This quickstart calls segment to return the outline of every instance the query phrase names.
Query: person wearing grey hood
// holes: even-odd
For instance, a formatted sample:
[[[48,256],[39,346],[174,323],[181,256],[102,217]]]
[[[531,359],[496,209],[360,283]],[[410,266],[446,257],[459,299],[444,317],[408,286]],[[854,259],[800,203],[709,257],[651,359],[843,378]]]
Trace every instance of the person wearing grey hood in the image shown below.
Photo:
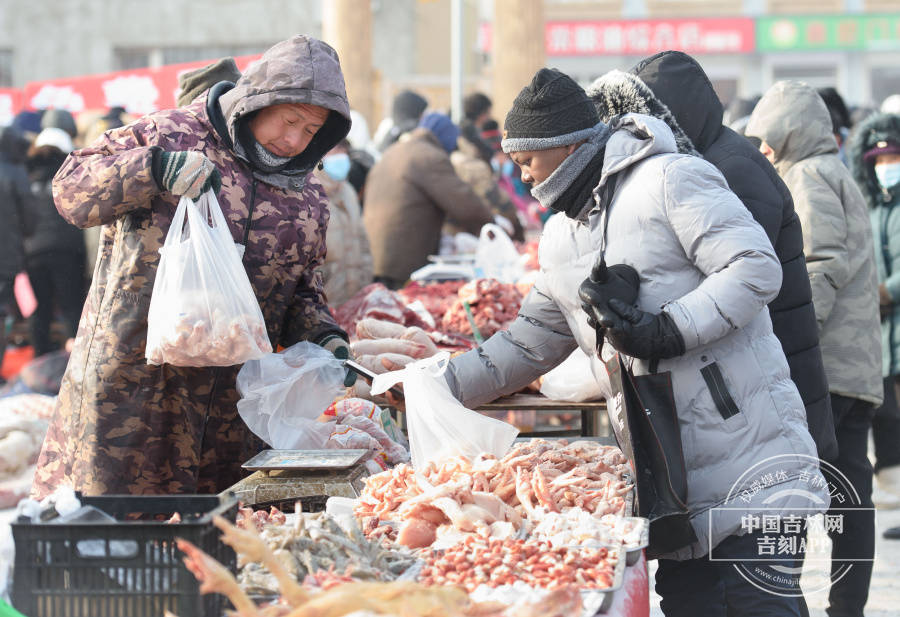
[[[311,173],[325,154],[345,137],[350,127],[349,107],[337,52],[322,41],[301,34],[272,46],[233,83],[223,81],[185,107],[158,111],[106,133],[88,147],[70,153],[54,177],[52,191],[59,214],[80,228],[102,226],[99,256],[67,370],[37,466],[32,492],[42,498],[64,484],[89,494],[219,493],[242,478],[241,464],[264,446],[238,415],[236,377],[240,367],[189,367],[148,364],[145,356],[149,306],[164,241],[181,196],[196,199],[207,187],[215,190],[232,239],[245,247],[241,261],[262,313],[272,348],[308,341],[346,358],[349,353],[348,337],[328,310],[320,269],[324,261],[329,214],[325,191]]]
[[[649,116],[630,113],[607,124],[601,122],[589,97],[570,77],[554,69],[541,69],[515,100],[505,122],[502,147],[522,169],[522,181],[533,184],[532,193],[545,206],[561,212],[547,221],[539,248],[540,272],[515,321],[476,349],[451,359],[444,377],[451,392],[469,408],[516,391],[563,361],[577,346],[590,357],[595,379],[609,401],[612,390],[605,363],[617,354],[634,375],[663,374],[671,380],[686,469],[689,527],[684,539],[660,553],[655,585],[666,616],[801,615],[802,598],[766,593],[745,579],[733,564],[759,558],[758,543],[766,534],[743,523],[763,514],[800,515],[823,509],[798,496],[800,491],[820,504],[827,503],[827,491],[818,467],[801,400],[765,308],[781,286],[781,269],[769,240],[712,165],[698,157],[678,153],[675,138],[664,122]],[[775,457],[782,462],[779,478],[746,499],[735,499],[734,490],[756,463]],[[780,575],[780,568],[797,564],[794,555],[753,566],[767,575],[788,580],[784,592],[798,593],[798,575]],[[609,263],[607,283],[597,282],[592,274],[601,259]],[[814,490],[805,481],[816,478]]]
[[[872,500],[873,472],[868,456],[868,436],[875,408],[883,402],[881,334],[879,315],[879,294],[873,232],[866,203],[851,174],[839,158],[831,116],[819,93],[806,82],[780,80],[768,89],[752,113],[746,133],[761,140],[760,151],[772,162],[790,190],[802,224],[805,252],[828,381],[838,444],[838,455],[833,464],[851,486],[835,490],[832,516],[841,515],[842,528],[828,530],[832,541],[832,573],[834,579],[829,596],[829,615],[833,617],[862,617],[873,567],[875,522]]]

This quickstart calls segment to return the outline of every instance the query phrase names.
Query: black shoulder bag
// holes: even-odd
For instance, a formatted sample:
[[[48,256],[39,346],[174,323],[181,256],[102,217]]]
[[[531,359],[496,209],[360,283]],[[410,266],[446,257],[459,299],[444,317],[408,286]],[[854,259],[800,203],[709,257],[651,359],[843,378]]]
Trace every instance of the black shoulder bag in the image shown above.
[[[620,354],[616,353],[606,364],[612,391],[607,404],[607,413],[619,446],[632,465],[635,475],[637,514],[650,520],[650,534],[646,557],[653,559],[689,545],[697,540],[691,524],[687,501],[687,477],[670,372],[658,373],[656,369],[657,362],[651,362],[651,374],[635,376]],[[596,270],[605,270],[605,255],[610,208],[616,183],[614,175],[608,183],[605,197],[606,207],[600,254]],[[600,358],[604,341],[602,329],[597,330],[597,353]]]

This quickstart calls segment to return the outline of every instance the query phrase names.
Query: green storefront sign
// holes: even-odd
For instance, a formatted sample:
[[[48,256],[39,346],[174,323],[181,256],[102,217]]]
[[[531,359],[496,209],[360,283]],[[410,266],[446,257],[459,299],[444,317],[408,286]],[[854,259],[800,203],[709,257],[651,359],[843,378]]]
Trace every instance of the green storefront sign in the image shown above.
[[[842,16],[765,17],[757,19],[756,28],[757,50],[765,52],[784,51],[851,50],[879,51],[884,50],[900,50],[900,12],[895,14]]]

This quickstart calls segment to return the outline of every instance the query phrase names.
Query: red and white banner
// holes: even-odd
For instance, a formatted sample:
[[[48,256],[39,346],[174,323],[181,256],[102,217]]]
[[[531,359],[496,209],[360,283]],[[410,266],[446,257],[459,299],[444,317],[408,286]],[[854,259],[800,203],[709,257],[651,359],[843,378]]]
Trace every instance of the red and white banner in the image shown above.
[[[129,114],[141,115],[154,111],[175,107],[175,101],[179,92],[178,79],[182,73],[205,66],[214,60],[204,60],[195,62],[115,72],[106,74],[85,76],[27,83],[23,90],[0,89],[0,124],[4,124],[5,114],[9,107],[12,115],[23,109],[37,109],[56,108],[70,110],[74,115],[86,110],[102,110],[121,105]],[[238,67],[241,71],[260,55],[253,55],[234,58]]]
[[[22,90],[11,88],[0,88],[0,126],[5,126],[11,123],[15,115],[21,108],[21,104]]]
[[[740,53],[753,51],[755,47],[755,29],[754,20],[750,18],[690,18],[679,19],[597,21],[556,21],[545,23],[545,47],[547,56],[648,55],[667,50],[679,50],[692,54]],[[493,42],[491,24],[482,24],[479,30],[478,43],[482,51],[490,52]]]

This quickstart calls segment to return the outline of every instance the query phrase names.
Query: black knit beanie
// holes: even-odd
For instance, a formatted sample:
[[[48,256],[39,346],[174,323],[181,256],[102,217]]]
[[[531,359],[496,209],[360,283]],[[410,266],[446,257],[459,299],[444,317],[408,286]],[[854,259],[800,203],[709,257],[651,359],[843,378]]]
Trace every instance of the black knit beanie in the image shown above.
[[[413,127],[417,125],[428,104],[427,100],[417,93],[410,90],[403,90],[395,96],[392,106],[392,119],[398,124],[406,122]]]
[[[590,136],[593,129],[600,121],[597,111],[586,93],[572,78],[558,70],[543,68],[537,72],[531,83],[522,90],[516,98],[505,120],[502,143],[504,152],[547,149],[576,143]]]

